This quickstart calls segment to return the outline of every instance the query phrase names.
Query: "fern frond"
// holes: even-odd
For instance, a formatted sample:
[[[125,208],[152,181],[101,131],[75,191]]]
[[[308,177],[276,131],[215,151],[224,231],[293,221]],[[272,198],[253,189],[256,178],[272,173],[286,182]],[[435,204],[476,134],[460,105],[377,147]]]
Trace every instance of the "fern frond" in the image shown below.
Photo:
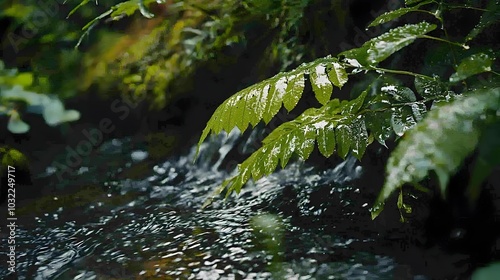
[[[235,126],[239,128],[241,132],[245,131],[250,124],[253,127],[263,120],[267,124],[278,112],[283,105],[290,112],[297,104],[303,93],[305,84],[305,75],[309,76],[316,99],[323,105],[327,103],[330,99],[334,85],[340,88],[346,83],[348,78],[345,69],[336,58],[330,57],[326,57],[303,65],[289,72],[280,73],[271,78],[242,90],[229,98],[218,107],[207,124],[201,136],[198,146],[203,142],[210,133],[218,134],[223,130],[227,132],[231,131]]]
[[[221,190],[228,186],[228,194],[233,190],[239,193],[243,185],[251,178],[255,181],[266,175],[271,174],[276,168],[279,162],[284,168],[294,153],[304,160],[308,158],[314,148],[316,140],[320,151],[324,156],[332,156],[336,146],[340,154],[345,157],[350,148],[360,159],[366,148],[368,141],[368,134],[363,115],[358,115],[356,109],[346,115],[339,115],[343,108],[348,107],[356,108],[351,103],[363,103],[366,93],[352,101],[340,103],[338,99],[331,100],[321,108],[311,108],[307,110],[296,119],[283,124],[270,133],[263,141],[263,146],[238,166],[238,174],[221,185]]]
[[[331,98],[333,86],[341,87],[347,82],[348,78],[345,68],[335,57],[328,56],[300,66],[292,71],[280,73],[264,81],[244,89],[229,98],[217,108],[203,131],[199,141],[198,148],[210,133],[216,134],[223,131],[229,132],[236,126],[243,133],[249,125],[254,126],[263,120],[266,124],[275,116],[283,105],[290,112],[297,104],[302,95],[305,84],[305,75],[308,75],[316,98],[322,105],[326,104]],[[396,28],[365,43],[362,47],[341,53],[352,65],[365,66],[377,64],[395,52],[410,44],[416,39],[433,30],[437,27],[426,22],[415,24],[409,24]]]
[[[401,135],[416,124],[415,119],[420,118],[426,113],[424,101],[417,101],[411,89],[390,85],[384,87],[380,95],[367,102],[368,89],[354,100],[341,102],[337,99],[333,99],[320,108],[310,108],[294,120],[284,123],[269,134],[263,141],[263,146],[238,166],[238,174],[224,182],[216,192],[218,196],[227,186],[228,190],[227,195],[234,191],[238,193],[246,182],[251,179],[255,181],[273,172],[279,163],[284,168],[294,153],[303,160],[307,160],[313,149],[316,141],[320,153],[325,157],[329,157],[335,152],[344,159],[350,151],[358,160],[362,158],[370,141],[369,133],[373,135],[381,144],[385,145],[385,140],[394,133]],[[380,104],[391,104],[381,109]],[[392,97],[388,92],[393,93]]]
[[[456,170],[467,156],[471,154],[476,147],[484,124],[487,120],[486,116],[491,115],[497,119],[500,108],[500,88],[491,88],[467,93],[456,97],[451,103],[440,106],[432,110],[423,120],[407,133],[390,157],[387,166],[387,174],[385,183],[372,210],[372,218],[376,217],[382,210],[386,199],[396,190],[406,183],[419,183],[432,169],[437,175],[442,193],[444,196],[450,175]]]

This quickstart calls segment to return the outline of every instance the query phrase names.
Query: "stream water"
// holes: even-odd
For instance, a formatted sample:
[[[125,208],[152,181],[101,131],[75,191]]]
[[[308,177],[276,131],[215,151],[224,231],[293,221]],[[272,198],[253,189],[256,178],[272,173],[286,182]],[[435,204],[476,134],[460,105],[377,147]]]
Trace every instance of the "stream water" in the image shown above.
[[[77,179],[54,183],[63,189],[76,184],[81,186],[78,195],[49,195],[49,207],[38,206],[21,220],[16,241],[18,279],[273,279],[269,264],[276,254],[261,244],[257,231],[250,222],[254,216],[273,212],[281,221],[284,238],[274,240],[280,249],[277,255],[281,261],[275,265],[287,279],[393,279],[399,268],[393,257],[359,249],[376,246],[376,233],[362,227],[355,221],[369,219],[368,211],[361,216],[349,206],[368,208],[372,201],[363,201],[358,190],[349,183],[363,171],[351,157],[336,167],[320,170],[299,162],[245,187],[238,197],[232,196],[226,200],[218,199],[207,209],[199,209],[205,200],[229,174],[220,166],[229,150],[234,149],[238,138],[238,132],[225,136],[221,135],[202,145],[198,162],[193,164],[195,148],[188,154],[150,165],[145,175],[125,176],[119,175],[147,161],[149,155],[147,149],[131,145],[130,139],[115,139],[104,144],[81,165]],[[1,268],[0,279],[7,279],[7,271]],[[53,176],[54,168],[50,167],[43,176]],[[424,276],[411,275],[411,279],[428,279]],[[96,194],[86,200],[86,193]],[[6,243],[4,235],[1,242]]]

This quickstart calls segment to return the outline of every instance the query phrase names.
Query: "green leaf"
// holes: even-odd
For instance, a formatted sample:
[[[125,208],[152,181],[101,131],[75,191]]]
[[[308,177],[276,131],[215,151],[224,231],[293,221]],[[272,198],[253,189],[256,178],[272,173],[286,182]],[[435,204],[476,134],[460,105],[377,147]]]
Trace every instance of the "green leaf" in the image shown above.
[[[389,95],[395,102],[400,103],[412,102],[416,101],[416,97],[414,93],[410,88],[396,85],[386,85],[381,88],[382,92]]]
[[[404,107],[394,108],[392,111],[391,121],[391,125],[396,135],[401,136],[408,130],[412,128],[412,127],[416,125],[416,122],[413,116],[412,110],[407,106],[402,106]]]
[[[457,72],[450,76],[449,81],[453,83],[463,80],[469,77],[483,72],[487,72],[491,71],[491,67],[494,59],[490,55],[483,53],[478,53],[473,55],[462,60],[457,69]]]
[[[300,137],[299,140],[302,144],[297,150],[298,155],[304,160],[307,160],[309,156],[313,150],[316,137],[316,130],[314,125],[305,125],[303,129],[303,133],[299,133],[298,136]]]
[[[329,102],[333,88],[332,84],[341,87],[347,80],[347,75],[344,68],[338,62],[338,58],[327,57],[318,59],[310,63],[304,64],[289,72],[280,73],[268,79],[244,89],[235,94],[222,103],[216,110],[208,122],[202,134],[198,143],[198,147],[206,138],[210,134],[217,134],[223,131],[230,132],[236,125],[242,133],[247,129],[249,124],[255,126],[262,120],[267,123],[276,115],[283,105],[288,111],[293,110],[302,96],[305,85],[305,74],[308,73],[310,78],[312,87],[315,93],[317,100],[322,104]]]
[[[394,20],[410,12],[418,12],[420,7],[427,4],[433,3],[433,1],[427,1],[420,3],[417,5],[412,7],[400,8],[399,9],[387,12],[379,16],[368,25],[368,27],[371,27],[386,23],[387,22]]]
[[[391,120],[391,111],[383,111],[381,112],[374,112],[370,113],[367,117],[367,126],[370,131],[374,136],[377,141],[384,146],[387,147],[385,141],[392,135],[393,131],[390,120]]]
[[[417,91],[421,96],[425,98],[429,98],[440,95],[444,90],[444,85],[440,82],[438,78],[424,78],[420,76],[419,76],[415,78],[415,87]]]
[[[72,15],[79,9],[83,6],[90,2],[90,0],[81,0],[81,1],[76,7],[71,10],[66,18],[68,18]]]
[[[421,22],[417,24],[407,24],[403,26],[392,29],[390,31],[368,41],[359,48],[348,50],[341,53],[347,60],[355,60],[363,66],[374,66],[376,65],[390,56],[394,53],[414,42],[418,38],[419,38],[435,29],[436,25],[425,22]]]
[[[416,102],[410,105],[414,117],[417,122],[421,121],[426,113],[427,111],[426,105],[422,102]]]
[[[360,161],[365,151],[368,144],[368,135],[366,127],[365,120],[364,116],[361,115],[354,119],[351,125],[350,134],[350,138],[352,139],[351,146],[352,152],[354,156]]]
[[[422,0],[405,0],[405,4],[406,6],[410,6],[418,3],[424,1]]]
[[[372,209],[372,218],[376,217],[380,212],[386,199],[397,189],[406,183],[418,183],[432,170],[437,174],[440,182],[442,195],[445,195],[446,186],[450,174],[454,173],[466,157],[474,151],[479,140],[482,125],[487,119],[486,115],[496,116],[497,112],[500,108],[500,87],[491,89],[479,90],[463,94],[462,98],[457,98],[449,103],[438,107],[429,112],[423,121],[416,125],[413,129],[409,130],[389,158],[386,170],[387,174],[385,183]]]
[[[330,65],[332,66],[330,70],[328,72],[328,77],[332,84],[340,88],[348,81],[348,76],[346,71],[344,67],[337,62],[334,62]]]
[[[330,99],[333,89],[333,87],[326,72],[326,67],[322,64],[317,64],[311,71],[310,76],[311,84],[317,100],[323,105],[327,103]]]
[[[467,190],[467,194],[471,205],[474,205],[477,201],[481,192],[481,185],[485,179],[489,176],[495,167],[500,165],[500,145],[497,144],[500,143],[500,119],[497,119],[496,122],[489,126],[482,132],[480,141],[478,147],[478,156],[472,171]]]
[[[267,101],[266,105],[263,114],[263,119],[266,124],[274,117],[282,106],[282,100],[285,94],[287,85],[287,80],[285,76],[283,76],[276,81],[276,83],[272,83],[269,92],[270,98],[268,102],[267,99],[267,95],[263,95],[261,100],[264,102]]]
[[[338,99],[333,99],[320,108],[311,108],[307,110],[294,120],[284,123],[274,130],[262,141],[263,145],[242,163],[238,167],[238,174],[227,181],[221,187],[228,188],[228,192],[234,191],[239,192],[242,186],[251,178],[255,181],[273,172],[280,161],[281,167],[285,167],[292,155],[297,154],[301,159],[306,160],[314,148],[315,141],[317,141],[320,152],[327,157],[333,154],[337,143],[339,155],[345,158],[351,147],[354,155],[359,159],[363,156],[368,144],[368,135],[365,123],[365,117],[356,113],[348,113],[344,116],[339,115],[349,103],[340,103]]]
[[[500,19],[500,6],[496,0],[490,0],[488,3],[486,11],[482,14],[479,22],[470,33],[466,36],[465,41],[469,41],[473,39],[478,35],[486,28],[491,25],[495,23],[498,23]]]
[[[0,152],[3,153],[2,160],[2,166],[5,168],[10,165],[11,166],[28,167],[28,160],[26,156],[21,152],[15,149],[4,147],[6,148],[0,147]]]
[[[346,124],[340,124],[336,129],[336,138],[338,155],[342,158],[345,159],[348,153],[351,146],[351,138],[350,127]]]
[[[358,112],[362,106],[366,97],[369,91],[365,90],[355,99],[348,102],[344,107],[342,110],[342,114],[353,114]]]
[[[288,77],[288,83],[283,101],[283,103],[285,107],[289,112],[295,107],[299,100],[301,96],[305,86],[304,75],[301,71],[298,74],[292,75]]]
[[[332,123],[329,123],[325,121],[321,121],[321,122],[314,124],[317,129],[318,139],[317,137],[318,146],[319,150],[322,155],[326,157],[330,157],[333,153],[335,150],[335,136],[334,127]]]

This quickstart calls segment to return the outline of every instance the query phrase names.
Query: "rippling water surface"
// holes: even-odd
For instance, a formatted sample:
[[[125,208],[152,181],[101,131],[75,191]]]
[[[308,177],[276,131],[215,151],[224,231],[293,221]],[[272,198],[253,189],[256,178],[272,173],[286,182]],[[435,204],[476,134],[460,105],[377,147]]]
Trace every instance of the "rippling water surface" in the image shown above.
[[[216,199],[211,207],[204,210],[199,209],[205,200],[228,175],[218,168],[227,152],[235,145],[236,133],[228,137],[222,136],[202,146],[200,159],[197,164],[192,164],[194,153],[156,164],[143,176],[117,176],[128,168],[132,169],[148,157],[147,151],[139,149],[130,150],[127,139],[109,141],[99,149],[99,157],[90,158],[81,169],[80,182],[68,181],[63,184],[78,184],[95,188],[104,194],[79,205],[63,206],[25,219],[18,232],[18,279],[272,279],[269,263],[273,258],[272,254],[260,241],[250,223],[253,216],[269,212],[280,215],[283,224],[284,238],[275,240],[281,249],[278,253],[282,262],[277,265],[287,279],[393,279],[396,264],[390,257],[359,251],[353,245],[373,242],[372,236],[354,228],[352,236],[346,235],[345,229],[351,213],[335,208],[342,218],[338,221],[328,221],[332,207],[328,200],[322,201],[314,192],[320,188],[327,188],[326,194],[338,198],[345,206],[352,202],[342,194],[359,192],[349,186],[349,181],[362,171],[351,158],[333,169],[319,171],[300,163],[294,163],[287,168],[246,187],[238,198]],[[117,165],[116,170],[98,173],[105,161],[107,166]],[[53,200],[59,202],[65,198],[54,196]],[[0,278],[4,278],[6,271],[1,271]]]

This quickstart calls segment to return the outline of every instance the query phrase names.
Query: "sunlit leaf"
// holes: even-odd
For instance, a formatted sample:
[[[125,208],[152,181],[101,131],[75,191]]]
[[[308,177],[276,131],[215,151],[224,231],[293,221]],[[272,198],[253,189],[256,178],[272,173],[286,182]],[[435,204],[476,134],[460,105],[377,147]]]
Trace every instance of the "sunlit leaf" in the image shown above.
[[[296,74],[289,76],[288,81],[288,86],[287,86],[285,95],[283,101],[283,103],[285,107],[288,111],[291,111],[297,104],[301,96],[304,89],[305,84],[304,79],[304,74],[300,72]]]
[[[332,93],[333,87],[326,72],[326,68],[323,64],[319,64],[311,71],[310,76],[311,84],[317,100],[323,105],[327,103],[330,99]]]
[[[338,62],[334,62],[330,65],[332,65],[331,69],[328,72],[328,77],[332,84],[340,88],[348,81],[348,77],[345,68],[343,68]]]
[[[309,74],[311,84],[317,99],[322,104],[326,104],[330,99],[333,88],[332,84],[341,87],[347,80],[347,75],[342,67],[338,62],[338,59],[329,56],[310,63],[304,64],[289,72],[280,73],[268,79],[244,89],[235,94],[229,98],[218,107],[207,124],[201,135],[198,146],[204,141],[209,134],[217,134],[223,131],[231,131],[236,125],[243,133],[247,128],[250,123],[253,127],[259,122],[263,120],[267,123],[276,115],[283,105],[288,111],[293,110],[302,96],[305,85],[305,73]]]

